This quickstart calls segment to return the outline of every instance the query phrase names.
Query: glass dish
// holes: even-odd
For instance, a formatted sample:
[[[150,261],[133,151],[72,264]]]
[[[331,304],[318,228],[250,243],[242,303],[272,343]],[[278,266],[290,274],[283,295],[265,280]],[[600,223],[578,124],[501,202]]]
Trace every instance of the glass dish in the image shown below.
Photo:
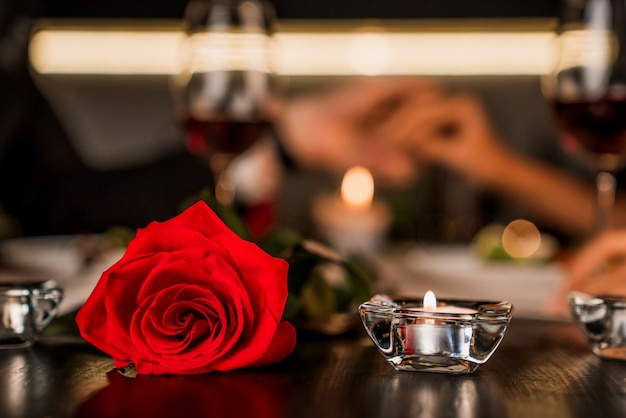
[[[42,332],[57,315],[59,305],[63,297],[63,292],[54,281],[43,281],[45,282],[21,283],[0,283],[0,348],[17,348],[29,346],[38,340]]]
[[[501,342],[511,318],[512,306],[509,302],[501,302],[458,300],[439,300],[434,311],[426,310],[422,301],[414,298],[392,297],[385,295],[377,295],[359,307],[360,316],[367,333],[388,362],[397,370],[419,371],[461,374],[471,373],[488,360]]]
[[[619,360],[626,360],[626,299],[608,296],[594,296],[580,292],[570,292],[569,297],[569,302],[572,314],[590,343],[593,353],[601,358]]]

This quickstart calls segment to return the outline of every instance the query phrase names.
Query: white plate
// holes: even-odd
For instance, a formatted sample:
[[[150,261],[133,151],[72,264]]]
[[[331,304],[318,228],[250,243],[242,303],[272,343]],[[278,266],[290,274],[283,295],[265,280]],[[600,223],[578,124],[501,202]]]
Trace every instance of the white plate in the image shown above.
[[[81,306],[94,288],[103,272],[118,260],[123,254],[123,249],[116,249],[103,251],[86,264],[83,243],[85,237],[79,236],[61,235],[63,236],[48,236],[21,238],[9,240],[0,243],[0,255],[2,262],[0,269],[0,282],[7,282],[16,283],[50,279],[55,280],[64,291],[64,297],[59,310],[60,315],[73,311]]]
[[[503,262],[488,263],[476,257],[469,246],[443,246],[425,247],[421,246],[413,248],[399,256],[396,261],[402,268],[387,273],[387,283],[396,293],[406,295],[422,295],[428,290],[433,290],[438,297],[462,299],[508,301],[514,305],[514,316],[553,319],[566,319],[566,313],[555,313],[552,309],[562,275],[561,267],[556,263],[525,265]]]

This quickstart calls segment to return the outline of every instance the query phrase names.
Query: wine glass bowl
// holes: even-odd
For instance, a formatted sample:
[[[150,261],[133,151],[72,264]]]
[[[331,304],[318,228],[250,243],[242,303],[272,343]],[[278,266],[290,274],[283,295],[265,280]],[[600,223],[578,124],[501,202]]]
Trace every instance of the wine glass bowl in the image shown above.
[[[556,32],[555,57],[553,68],[542,80],[543,93],[549,102],[551,115],[558,130],[565,149],[583,157],[596,173],[596,183],[598,191],[598,227],[601,229],[609,225],[609,216],[614,199],[615,187],[614,171],[622,167],[626,158],[626,40],[626,11],[623,3],[615,0],[563,0]]]
[[[271,125],[276,112],[278,92],[276,76],[273,70],[273,28],[275,19],[272,7],[263,0],[191,0],[185,11],[186,38],[181,51],[181,72],[173,78],[174,103],[178,117],[186,133],[185,143],[191,153],[207,163],[215,175],[216,196],[221,203],[229,204],[233,197],[227,169],[231,160],[251,147]]]

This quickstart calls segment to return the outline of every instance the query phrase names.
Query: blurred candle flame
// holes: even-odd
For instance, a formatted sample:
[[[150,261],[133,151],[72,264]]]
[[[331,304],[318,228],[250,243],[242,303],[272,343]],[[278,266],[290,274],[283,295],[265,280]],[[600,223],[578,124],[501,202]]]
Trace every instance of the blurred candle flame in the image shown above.
[[[349,207],[355,210],[364,211],[370,208],[372,204],[374,192],[374,183],[373,178],[370,172],[367,168],[360,166],[356,166],[349,169],[344,176],[341,186],[341,197],[343,202]]]
[[[423,305],[425,310],[430,312],[434,312],[436,310],[437,304],[437,300],[435,295],[433,291],[428,290],[425,294],[423,300]]]

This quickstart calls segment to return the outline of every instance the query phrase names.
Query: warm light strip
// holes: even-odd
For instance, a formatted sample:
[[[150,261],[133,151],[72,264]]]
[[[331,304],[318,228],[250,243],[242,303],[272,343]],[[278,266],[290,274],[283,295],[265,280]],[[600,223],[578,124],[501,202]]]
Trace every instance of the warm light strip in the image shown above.
[[[469,33],[448,33],[330,34],[289,34],[280,38],[283,54],[282,71],[291,75],[376,74],[407,75],[411,74],[432,75],[473,75],[542,74],[547,71],[550,58],[551,33],[484,33],[473,32]],[[369,36],[369,42],[359,40]]]
[[[532,75],[543,74],[548,68],[552,35],[550,31],[512,32],[431,32],[422,33],[396,32],[370,32],[278,33],[276,37],[279,48],[280,65],[277,72],[286,75],[308,76],[317,75],[351,75],[355,74],[376,75]],[[181,31],[134,31],[45,29],[36,32],[31,41],[30,57],[33,68],[40,74],[171,74],[178,72],[177,58],[180,44],[184,37]]]
[[[117,31],[80,30],[41,30],[34,35],[30,43],[30,60],[33,67],[38,73],[79,74],[171,74],[175,72],[179,47],[184,38],[183,32]]]

